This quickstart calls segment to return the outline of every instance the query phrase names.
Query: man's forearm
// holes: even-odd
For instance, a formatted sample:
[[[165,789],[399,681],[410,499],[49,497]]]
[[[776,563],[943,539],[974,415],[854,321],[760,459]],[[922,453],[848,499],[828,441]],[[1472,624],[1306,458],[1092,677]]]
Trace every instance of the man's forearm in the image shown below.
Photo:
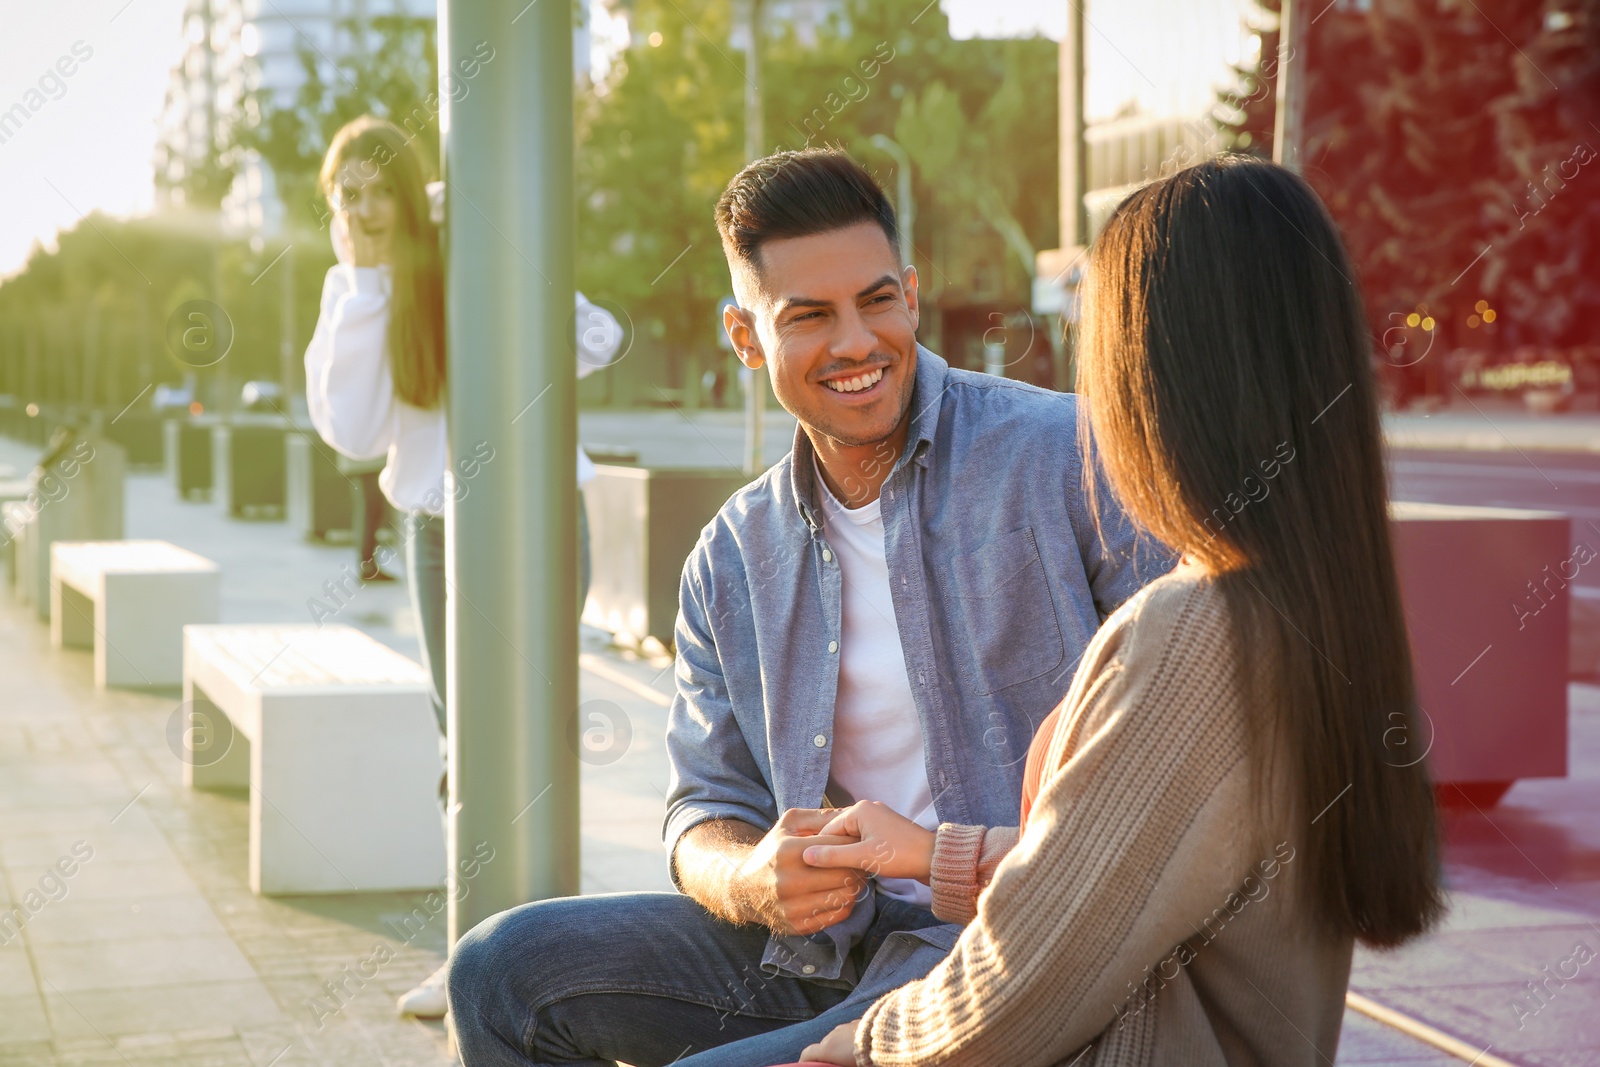
[[[763,837],[763,832],[752,825],[738,820],[722,819],[700,823],[684,833],[678,842],[673,857],[679,887],[684,893],[718,917],[733,923],[761,922],[758,911],[738,875],[742,861]]]

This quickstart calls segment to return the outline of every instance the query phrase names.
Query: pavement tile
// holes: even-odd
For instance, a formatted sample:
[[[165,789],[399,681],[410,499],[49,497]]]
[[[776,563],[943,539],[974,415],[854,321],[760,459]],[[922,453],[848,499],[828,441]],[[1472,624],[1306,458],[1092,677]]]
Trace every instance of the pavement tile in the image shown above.
[[[58,1061],[53,1046],[47,1041],[10,1042],[0,1039],[0,1062],[9,1067],[57,1067]]]
[[[72,882],[71,890],[74,900],[128,900],[140,898],[192,894],[199,898],[194,882],[183,868],[171,863],[138,862],[125,864],[97,863],[86,864]]]
[[[146,988],[89,990],[65,994],[46,988],[45,998],[48,1014],[58,1039],[68,1037],[84,1039],[102,1035],[108,1037],[185,1029],[201,1024],[237,1027],[273,1023],[282,1017],[281,1009],[260,981],[253,979],[242,981],[214,982]]]
[[[1492,1044],[1496,1054],[1517,1062],[1567,1048],[1586,1048],[1593,1064],[1595,1050],[1600,1048],[1600,981],[1591,980],[1569,983],[1533,1015],[1523,982],[1491,982],[1415,988],[1390,987],[1381,993],[1382,1004],[1418,1018],[1472,1045]],[[1519,1005],[1531,1013],[1518,1011]]]
[[[31,996],[37,997],[37,986],[32,964],[21,940],[15,939],[0,948],[0,998],[11,998]]]
[[[191,893],[169,896],[150,896],[129,900],[93,900],[67,899],[60,907],[44,910],[30,922],[27,929],[29,943],[36,946],[130,939],[168,938],[184,936],[225,936],[224,928],[204,901]]]
[[[1344,1018],[1336,1060],[1339,1065],[1353,1067],[1445,1067],[1460,1067],[1461,1061],[1455,1057],[1399,1032],[1388,1026],[1359,1013],[1347,1011]]]
[[[77,944],[31,945],[31,952],[40,977],[58,991],[69,996],[85,990],[139,989],[207,982],[247,982],[255,977],[252,966],[231,939],[224,934],[212,934],[103,940]]]
[[[12,1064],[10,1048],[21,1044],[47,1041],[53,1036],[40,999],[31,982],[27,990],[22,995],[0,995],[0,1064]]]

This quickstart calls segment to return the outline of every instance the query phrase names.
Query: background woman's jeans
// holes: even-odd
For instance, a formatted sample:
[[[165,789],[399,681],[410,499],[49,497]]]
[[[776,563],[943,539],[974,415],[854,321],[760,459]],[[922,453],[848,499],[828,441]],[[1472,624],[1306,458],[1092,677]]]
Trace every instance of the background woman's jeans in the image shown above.
[[[444,518],[414,511],[406,515],[404,532],[406,569],[410,598],[419,629],[419,641],[422,663],[432,679],[432,699],[441,735],[446,729],[444,696],[446,692],[445,657],[446,609]]]
[[[411,511],[405,518],[405,560],[411,603],[418,622],[423,665],[432,678],[434,707],[441,734],[446,730],[445,706],[446,680],[445,637],[446,604],[444,518]],[[577,610],[581,612],[591,579],[589,532],[584,497],[580,490],[578,497],[579,592]],[[533,588],[525,592],[532,596],[542,595],[543,589]]]

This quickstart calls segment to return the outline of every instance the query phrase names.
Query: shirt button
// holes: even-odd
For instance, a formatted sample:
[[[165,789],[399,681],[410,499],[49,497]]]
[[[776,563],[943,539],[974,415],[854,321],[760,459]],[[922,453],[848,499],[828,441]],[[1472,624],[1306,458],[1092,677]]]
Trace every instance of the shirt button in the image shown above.
[[[826,747],[827,739],[825,735],[819,734],[814,737],[813,743],[818,749]]]
[[[816,970],[815,965],[806,964],[802,968],[802,973],[808,975],[814,974]]]
[[[828,650],[831,655],[838,652],[838,641],[830,641],[828,645]]]
[[[822,557],[825,562],[830,562],[834,559],[830,549],[825,546],[822,551]]]

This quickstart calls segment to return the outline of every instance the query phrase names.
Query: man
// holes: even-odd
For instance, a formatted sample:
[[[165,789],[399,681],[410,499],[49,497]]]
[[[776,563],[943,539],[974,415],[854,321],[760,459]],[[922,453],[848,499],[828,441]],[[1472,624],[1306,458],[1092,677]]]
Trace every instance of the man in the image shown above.
[[[722,507],[685,565],[677,630],[676,692],[666,740],[673,773],[664,834],[678,893],[572,898],[529,904],[489,919],[461,940],[451,961],[450,1001],[465,1064],[667,1064],[693,1052],[784,1029],[766,1062],[793,1059],[804,1045],[863,1012],[873,996],[927,973],[960,934],[931,915],[928,886],[805,864],[804,847],[848,840],[815,835],[830,818],[819,807],[878,799],[929,829],[943,823],[1015,825],[1026,750],[1036,725],[1064,695],[1073,667],[1104,617],[1165,566],[1153,552],[1136,568],[1133,533],[1124,519],[1097,530],[1086,510],[1074,398],[953,368],[915,342],[919,311],[916,270],[898,262],[894,213],[874,180],[842,152],[782,152],[749,165],[727,186],[716,215],[738,302],[724,313],[727,332],[746,367],[768,367],[776,399],[800,421],[792,452]]]

